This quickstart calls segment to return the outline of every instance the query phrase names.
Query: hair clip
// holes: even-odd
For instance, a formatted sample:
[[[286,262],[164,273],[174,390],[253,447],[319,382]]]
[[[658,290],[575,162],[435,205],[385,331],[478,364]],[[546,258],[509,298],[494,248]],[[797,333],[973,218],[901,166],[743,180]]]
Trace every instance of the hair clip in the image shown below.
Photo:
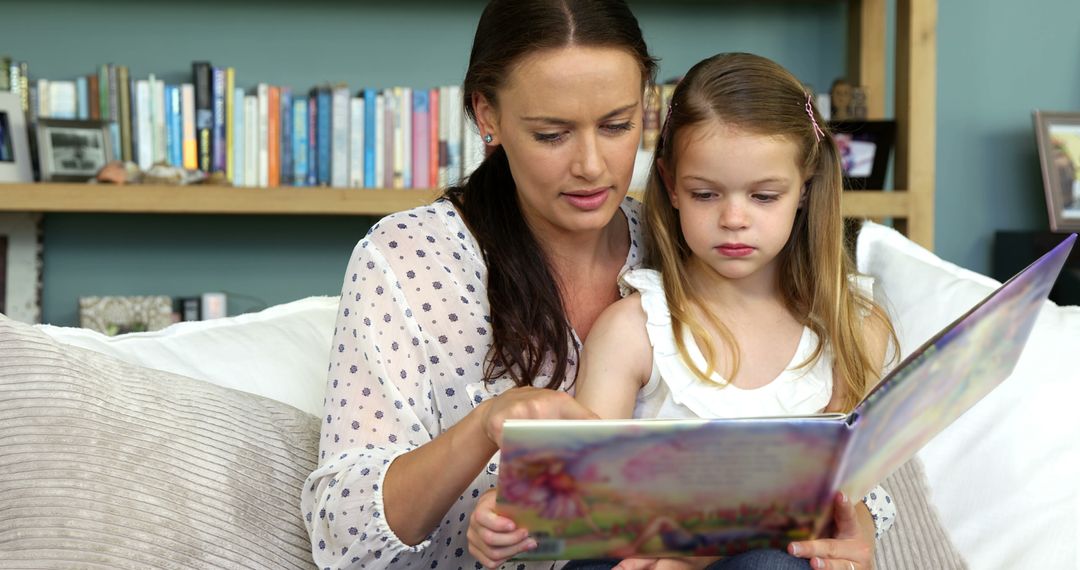
[[[826,136],[817,122],[813,111],[812,100],[812,96],[808,93],[805,108],[807,113],[812,123],[814,129],[817,142],[819,142]]]

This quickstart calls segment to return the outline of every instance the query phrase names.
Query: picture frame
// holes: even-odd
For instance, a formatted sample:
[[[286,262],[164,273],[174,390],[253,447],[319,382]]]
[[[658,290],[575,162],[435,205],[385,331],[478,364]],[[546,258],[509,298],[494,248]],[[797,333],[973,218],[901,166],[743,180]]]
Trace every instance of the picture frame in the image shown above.
[[[39,323],[41,318],[42,266],[41,214],[36,213],[0,213],[0,235],[4,250],[0,267],[0,282],[2,282],[3,306],[0,312],[14,320],[30,324]]]
[[[0,92],[0,183],[29,183],[33,181],[32,157],[30,153],[29,140],[26,118],[18,95],[10,92]]]
[[[829,126],[838,147],[843,171],[843,189],[848,190],[884,190],[885,179],[896,137],[896,122],[891,120],[845,120],[829,122]]]
[[[80,327],[112,336],[134,332],[160,331],[173,323],[172,298],[168,296],[156,295],[152,296],[95,296],[78,298]]]
[[[1080,230],[1080,112],[1052,112],[1036,110],[1032,113],[1042,174],[1044,191],[1050,227],[1053,232],[1075,231]]]
[[[35,131],[37,144],[40,173],[42,182],[51,181],[81,182],[94,178],[99,170],[109,162],[115,159],[115,150],[112,146],[111,125],[110,121],[81,120],[39,119]]]

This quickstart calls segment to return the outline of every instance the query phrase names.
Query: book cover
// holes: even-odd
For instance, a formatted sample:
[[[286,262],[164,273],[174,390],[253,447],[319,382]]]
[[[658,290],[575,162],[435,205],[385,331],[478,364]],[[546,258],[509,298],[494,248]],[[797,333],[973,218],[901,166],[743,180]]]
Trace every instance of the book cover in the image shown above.
[[[539,547],[521,557],[531,559],[567,559],[642,556],[725,556],[757,548],[785,548],[789,542],[820,536],[831,518],[832,499],[837,491],[859,498],[1012,373],[1037,317],[1076,239],[1074,234],[953,322],[902,361],[851,413],[793,417],[675,420],[602,420],[588,421],[520,420],[505,422],[498,489],[499,511],[530,531]]]

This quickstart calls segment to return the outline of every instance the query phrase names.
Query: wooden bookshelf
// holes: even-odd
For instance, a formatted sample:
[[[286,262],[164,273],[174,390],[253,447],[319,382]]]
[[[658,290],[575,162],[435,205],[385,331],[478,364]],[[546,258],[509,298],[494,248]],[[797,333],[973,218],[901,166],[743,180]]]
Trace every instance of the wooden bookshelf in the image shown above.
[[[380,216],[431,202],[441,193],[437,189],[404,190],[308,187],[250,188],[199,185],[189,186],[74,184],[44,183],[40,184],[0,184],[0,211],[155,214],[202,214],[369,215]],[[910,209],[909,195],[905,192],[852,191],[844,193],[844,215],[858,217],[904,217]],[[640,200],[640,191],[630,193]]]

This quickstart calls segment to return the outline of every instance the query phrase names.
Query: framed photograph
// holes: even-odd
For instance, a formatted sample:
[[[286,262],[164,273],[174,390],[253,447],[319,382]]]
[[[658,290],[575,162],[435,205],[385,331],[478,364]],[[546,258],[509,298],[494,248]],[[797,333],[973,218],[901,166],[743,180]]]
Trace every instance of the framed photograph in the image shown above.
[[[0,92],[0,183],[28,183],[33,181],[32,159],[29,149],[27,125],[18,95],[10,92]]]
[[[40,322],[40,308],[42,257],[40,226],[40,214],[33,213],[0,213],[0,245],[3,249],[0,255],[0,312],[12,319],[31,324]]]
[[[1035,110],[1033,117],[1051,231],[1080,231],[1080,112],[1050,112]]]
[[[110,131],[110,121],[40,119],[37,124],[36,135],[39,163],[42,181],[85,181],[93,178],[102,167],[115,158]]]
[[[896,121],[845,120],[846,121],[831,121],[829,125],[838,146],[843,172],[843,185],[845,190],[879,190],[883,189],[890,159],[896,136]]]

